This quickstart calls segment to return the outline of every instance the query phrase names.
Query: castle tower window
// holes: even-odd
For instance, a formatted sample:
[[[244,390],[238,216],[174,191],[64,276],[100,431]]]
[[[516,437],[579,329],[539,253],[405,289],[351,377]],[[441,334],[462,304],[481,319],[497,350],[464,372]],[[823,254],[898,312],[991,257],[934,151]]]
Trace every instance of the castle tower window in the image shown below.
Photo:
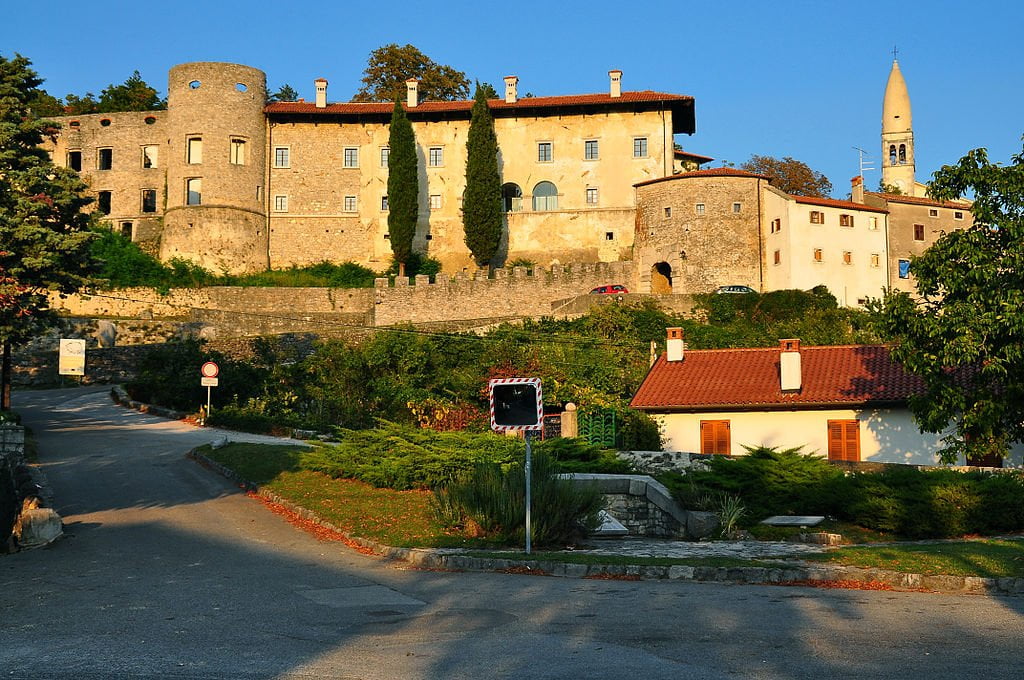
[[[585,140],[584,159],[587,160],[599,160],[599,144],[598,140]]]
[[[231,164],[238,165],[246,165],[246,142],[244,139],[232,138],[229,143],[229,160]]]
[[[359,147],[346,147],[343,151],[343,167],[348,168],[359,168]]]
[[[158,146],[154,145],[146,145],[142,147],[142,168],[158,168]]]
[[[504,208],[505,212],[518,212],[523,209],[522,202],[523,194],[521,189],[516,183],[507,183],[502,186],[502,193]]]
[[[889,165],[897,165],[897,153],[895,145],[889,145]]]
[[[105,215],[109,215],[111,211],[111,205],[112,191],[100,191],[98,194],[97,208],[100,213]]]
[[[672,215],[672,208],[667,206],[663,208],[664,218],[669,219]]]
[[[67,167],[76,171],[81,171],[82,167],[82,152],[78,149],[73,151],[69,151],[67,157]]]
[[[186,205],[194,206],[201,205],[202,201],[202,178],[190,178],[186,180]]]
[[[152,189],[142,189],[141,208],[141,212],[146,213],[156,213],[156,190]]]
[[[197,137],[187,139],[187,158],[186,162],[189,164],[202,164],[202,138]]]
[[[288,195],[274,195],[273,208],[274,212],[288,212]]]
[[[380,150],[380,167],[386,170],[389,166],[389,161],[390,151],[389,147],[382,147]]]
[[[428,167],[442,167],[444,164],[444,151],[443,147],[430,147],[428,153]]]
[[[274,168],[290,168],[290,148],[285,146],[274,147]]]
[[[97,164],[97,170],[108,170],[112,169],[112,148],[102,148],[98,149]]]
[[[344,212],[357,212],[357,197],[350,195],[344,197],[343,204],[343,208]]]
[[[738,202],[734,202],[732,205],[732,212],[737,214],[742,212],[742,203]]]
[[[553,158],[553,142],[538,142],[537,147],[538,152],[537,157],[538,162],[552,162]]]
[[[648,158],[648,139],[645,137],[637,137],[633,139],[633,158]]]
[[[906,144],[899,144],[899,164],[904,164],[907,162],[906,149]]]
[[[556,186],[551,182],[547,181],[543,181],[534,186],[532,203],[534,211],[552,211],[558,209],[558,195]]]
[[[695,213],[699,216],[705,215],[706,209],[706,205],[703,203],[696,203],[695,206]]]
[[[592,206],[598,205],[598,188],[594,187],[587,187],[586,190],[586,204]]]

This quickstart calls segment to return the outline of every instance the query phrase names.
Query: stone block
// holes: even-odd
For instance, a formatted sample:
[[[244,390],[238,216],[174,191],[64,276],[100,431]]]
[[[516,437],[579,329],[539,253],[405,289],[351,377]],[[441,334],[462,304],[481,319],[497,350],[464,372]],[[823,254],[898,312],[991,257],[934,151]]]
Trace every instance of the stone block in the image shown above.
[[[720,521],[716,514],[711,512],[695,511],[687,511],[686,524],[686,530],[687,536],[697,540],[710,537],[719,531],[720,527]]]
[[[23,548],[31,548],[44,546],[61,537],[63,533],[62,528],[62,522],[60,517],[52,508],[32,508],[23,513],[19,518],[14,532],[19,544]]]

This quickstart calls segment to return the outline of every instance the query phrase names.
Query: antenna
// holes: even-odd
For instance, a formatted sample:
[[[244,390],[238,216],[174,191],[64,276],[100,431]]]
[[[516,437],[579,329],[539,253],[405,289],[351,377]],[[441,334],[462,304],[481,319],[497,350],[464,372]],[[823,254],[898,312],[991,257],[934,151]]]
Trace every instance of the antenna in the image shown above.
[[[851,147],[859,152],[859,176],[864,177],[865,171],[872,170],[876,170],[873,166],[874,161],[870,158],[869,153],[865,150],[855,146]]]

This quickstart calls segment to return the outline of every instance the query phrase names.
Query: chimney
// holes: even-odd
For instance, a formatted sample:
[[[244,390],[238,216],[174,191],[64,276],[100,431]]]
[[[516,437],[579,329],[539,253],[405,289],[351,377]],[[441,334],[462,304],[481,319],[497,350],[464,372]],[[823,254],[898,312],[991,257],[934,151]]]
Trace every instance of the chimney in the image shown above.
[[[513,75],[504,77],[505,89],[505,96],[504,98],[505,102],[511,104],[516,103],[517,99],[517,93],[518,77]]]
[[[315,97],[315,104],[316,108],[325,108],[327,103],[327,89],[328,81],[323,78],[319,78],[314,81],[316,94]]]
[[[859,175],[851,179],[851,184],[852,188],[851,193],[851,199],[853,202],[863,204],[864,202],[864,192],[863,177]]]
[[[406,81],[407,91],[407,97],[406,104],[407,108],[413,108],[417,106],[419,102],[418,87],[419,80],[411,78]]]
[[[684,350],[683,329],[678,328],[667,328],[666,355],[666,361],[671,362],[679,362],[683,360],[684,356]]]
[[[608,72],[610,80],[610,98],[617,98],[621,97],[621,84],[622,70],[612,70]]]
[[[781,391],[799,391],[802,387],[800,344],[799,339],[782,339],[780,343],[780,383]]]

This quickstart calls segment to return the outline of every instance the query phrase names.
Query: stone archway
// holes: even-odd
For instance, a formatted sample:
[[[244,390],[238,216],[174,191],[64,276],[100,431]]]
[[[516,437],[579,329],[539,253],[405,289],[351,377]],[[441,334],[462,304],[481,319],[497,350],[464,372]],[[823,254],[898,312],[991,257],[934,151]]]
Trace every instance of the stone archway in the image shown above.
[[[654,264],[651,270],[651,294],[672,294],[672,270],[670,265],[666,262],[662,261]]]

